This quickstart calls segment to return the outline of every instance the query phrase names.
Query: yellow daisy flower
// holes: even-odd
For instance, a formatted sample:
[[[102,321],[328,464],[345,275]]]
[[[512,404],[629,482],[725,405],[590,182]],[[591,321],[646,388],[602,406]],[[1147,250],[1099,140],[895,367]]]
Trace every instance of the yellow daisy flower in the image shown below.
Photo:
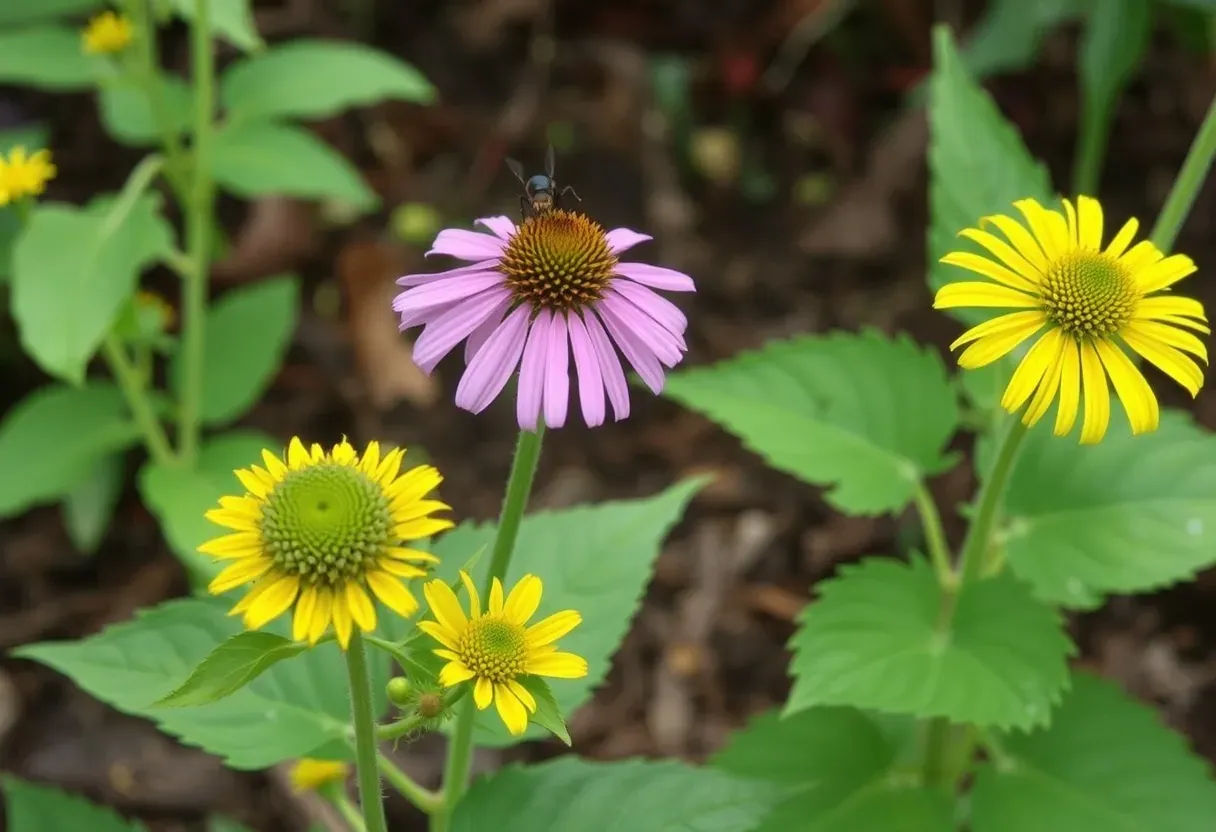
[[[289,778],[293,792],[298,793],[317,790],[334,783],[342,783],[346,778],[349,771],[348,764],[338,761],[303,758],[292,767],[289,773]]]
[[[51,161],[50,150],[42,149],[28,156],[23,146],[14,146],[6,158],[0,156],[0,207],[23,197],[41,195],[45,190],[46,183],[57,174],[57,169]]]
[[[574,609],[558,612],[531,626],[525,626],[540,605],[543,588],[541,580],[533,575],[524,575],[505,598],[503,587],[498,578],[493,581],[488,608],[483,615],[477,591],[469,575],[461,570],[460,577],[469,595],[469,616],[465,614],[453,590],[443,580],[431,580],[424,585],[424,594],[436,621],[421,621],[418,626],[443,646],[434,653],[447,661],[439,676],[439,682],[447,688],[474,679],[473,697],[478,708],[484,710],[493,702],[510,733],[517,736],[526,730],[530,712],[537,710],[534,698],[519,681],[521,676],[532,675],[571,679],[584,677],[589,672],[586,660],[574,654],[558,652],[554,643],[581,623],[581,616]]]
[[[129,46],[134,37],[133,25],[125,15],[117,14],[113,11],[106,11],[91,19],[82,33],[82,49],[87,54],[111,54],[121,52]]]
[[[950,252],[941,261],[978,273],[993,282],[953,282],[937,291],[934,308],[980,307],[1017,309],[967,330],[950,348],[968,345],[957,361],[968,370],[990,364],[1038,335],[1008,382],[1000,404],[1011,413],[1029,403],[1022,418],[1027,426],[1035,424],[1059,398],[1054,431],[1059,436],[1070,432],[1082,411],[1081,444],[1098,443],[1106,433],[1110,415],[1109,379],[1128,416],[1133,435],[1157,429],[1160,411],[1154,392],[1123,347],[1130,348],[1196,396],[1204,381],[1204,371],[1190,355],[1207,362],[1206,346],[1188,330],[1210,334],[1202,304],[1165,290],[1197,269],[1191,259],[1183,255],[1166,256],[1149,240],[1130,246],[1139,225],[1130,218],[1103,250],[1103,212],[1097,200],[1081,195],[1076,204],[1063,200],[1064,213],[1047,209],[1031,198],[1015,202],[1026,223],[1002,214],[983,218],[980,226],[993,225],[1005,239],[980,228],[968,228],[959,234],[986,249],[993,257],[967,252]]]
[[[418,608],[417,600],[400,580],[425,576],[425,570],[413,564],[438,562],[434,555],[401,546],[400,542],[427,538],[454,525],[448,520],[429,516],[450,508],[444,502],[422,499],[443,480],[434,466],[419,466],[399,475],[404,448],[381,455],[378,443],[371,441],[361,458],[345,439],[327,453],[316,443],[307,450],[299,438],[291,439],[285,462],[269,451],[263,451],[264,468],[256,465],[234,472],[247,491],[243,496],[220,498],[220,507],[206,512],[208,520],[234,531],[202,545],[199,551],[232,562],[209,584],[209,592],[217,595],[252,582],[253,586],[229,613],[242,615],[247,629],[259,629],[294,606],[292,634],[295,640],[316,644],[332,623],[341,647],[348,647],[354,627],[370,632],[376,628],[376,611],[367,590],[400,616],[411,616]]]

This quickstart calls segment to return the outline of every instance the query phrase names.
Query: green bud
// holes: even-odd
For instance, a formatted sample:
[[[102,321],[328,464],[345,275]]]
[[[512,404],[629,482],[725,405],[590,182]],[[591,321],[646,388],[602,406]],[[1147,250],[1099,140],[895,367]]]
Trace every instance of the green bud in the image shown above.
[[[413,688],[408,679],[404,677],[398,676],[390,679],[387,685],[387,696],[391,703],[399,708],[406,708],[412,705],[413,695]]]

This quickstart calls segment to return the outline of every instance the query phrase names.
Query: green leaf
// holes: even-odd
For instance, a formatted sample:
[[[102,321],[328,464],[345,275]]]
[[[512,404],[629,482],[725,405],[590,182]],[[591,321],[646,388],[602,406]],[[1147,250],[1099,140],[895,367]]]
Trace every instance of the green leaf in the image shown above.
[[[230,818],[219,815],[213,815],[208,819],[207,826],[207,832],[253,832],[248,827]]]
[[[84,690],[121,711],[151,719],[165,732],[226,759],[229,766],[243,770],[259,770],[299,756],[342,756],[349,709],[344,662],[335,643],[322,644],[289,661],[276,664],[246,686],[218,702],[191,708],[159,708],[150,704],[178,686],[218,644],[242,631],[240,620],[225,614],[233,599],[175,600],[137,614],[134,620],[110,627],[95,636],[75,642],[44,643],[19,647],[13,654],[47,665],[72,678]],[[287,622],[283,618],[267,627],[266,632],[286,633]]]
[[[1047,205],[1054,199],[1046,170],[1030,156],[1015,128],[1003,118],[993,101],[970,77],[953,44],[947,28],[938,25],[934,32],[935,67],[930,83],[929,127],[930,210],[931,220],[928,234],[929,284],[933,291],[952,281],[978,279],[964,269],[938,261],[950,251],[984,252],[978,245],[956,236],[960,230],[976,226],[982,217],[996,213],[1014,213],[1013,201],[1032,197]],[[992,318],[992,309],[957,309],[948,313],[970,325]]]
[[[1079,17],[1084,13],[1087,0],[990,0],[984,17],[969,31],[966,44],[961,50],[967,67],[976,77],[1026,69],[1033,65],[1038,56],[1042,40],[1054,27]]]
[[[581,612],[584,622],[559,642],[560,649],[583,656],[589,662],[589,675],[579,680],[554,680],[553,692],[561,714],[570,714],[585,702],[607,674],[613,654],[626,633],[642,597],[663,540],[703,481],[684,481],[651,498],[609,502],[529,515],[523,520],[507,580],[508,591],[523,574],[536,574],[544,583],[543,599],[533,622],[566,608]],[[495,526],[465,523],[438,540],[432,551],[442,559],[434,576],[452,582],[471,554],[493,541]],[[477,743],[484,746],[506,747],[529,738],[543,738],[546,732],[534,728],[522,737],[510,737],[492,708],[478,715]],[[471,572],[479,588],[490,566],[488,557],[481,557]],[[421,643],[437,647],[424,635]]]
[[[892,340],[871,330],[860,334],[837,333],[780,342],[716,365],[673,373],[668,380],[665,394],[721,423],[773,466],[813,484],[832,487],[824,497],[838,509],[855,515],[899,511],[911,500],[919,480],[948,468],[954,460],[943,452],[959,421],[956,397],[939,357],[904,335]]]
[[[1012,571],[1032,585],[1039,598],[1066,606],[1095,607],[1103,594],[1150,591],[1188,578],[1216,562],[1216,438],[1198,428],[1185,413],[1164,410],[1159,430],[1132,438],[1123,410],[1115,410],[1107,437],[1098,445],[1080,446],[1075,437],[1056,438],[1046,421],[1028,434],[1014,467],[1005,495],[1005,552]]]
[[[5,0],[0,6],[0,26],[6,29],[17,25],[47,20],[62,16],[73,15],[98,9],[103,5],[104,0]]]
[[[775,712],[763,716],[730,738],[728,745],[715,757],[714,766],[737,776],[764,780],[790,788],[788,794],[752,832],[891,832],[893,819],[898,819],[898,832],[953,832],[953,808],[945,793],[923,788],[917,778],[901,773],[902,755],[915,728],[911,720],[900,720],[897,726],[883,725],[875,718],[851,708],[812,708],[782,720]]]
[[[139,472],[138,485],[142,498],[158,519],[170,547],[191,572],[196,583],[206,583],[220,571],[223,564],[196,551],[201,544],[226,532],[203,517],[206,511],[216,506],[221,496],[241,494],[243,490],[233,473],[235,469],[260,461],[262,449],[280,449],[283,443],[257,431],[238,430],[214,437],[201,448],[196,468],[192,470],[177,466],[164,466],[148,461]]]
[[[82,387],[49,385],[32,393],[7,412],[0,426],[0,470],[20,473],[0,478],[0,516],[11,516],[35,504],[62,496],[76,487],[101,458],[134,444],[140,433],[127,414],[122,394],[113,385],[94,383]]]
[[[0,83],[60,91],[91,88],[99,74],[97,60],[83,52],[80,32],[73,28],[54,24],[37,24],[25,28],[0,30]]]
[[[238,196],[248,198],[271,194],[313,198],[335,198],[345,201],[362,210],[374,208],[379,200],[370,190],[357,170],[340,154],[303,128],[269,122],[247,122],[223,127],[217,134],[212,159],[212,172],[218,183]]]
[[[108,528],[123,487],[124,461],[122,455],[112,454],[98,457],[89,468],[84,478],[65,494],[62,508],[65,527],[75,547],[84,554],[94,554],[98,548]]]
[[[536,702],[537,708],[530,716],[530,721],[544,728],[561,740],[568,746],[572,746],[572,740],[570,736],[563,716],[549,684],[545,679],[535,676],[527,676],[520,680],[521,685],[532,694]]]
[[[99,92],[99,105],[102,121],[108,133],[119,142],[129,146],[141,147],[155,145],[161,141],[161,129],[154,116],[147,93],[143,87],[130,78],[122,77],[104,85]],[[178,135],[189,130],[192,120],[193,97],[191,88],[184,80],[174,76],[164,75],[161,79],[161,92],[166,129]]]
[[[1216,787],[1207,764],[1189,751],[1184,740],[1163,726],[1154,711],[1131,699],[1110,683],[1085,674],[1077,674],[1071,691],[1053,718],[1050,729],[1031,734],[1004,737],[998,759],[981,765],[972,796],[972,829],[976,832],[1077,832],[1081,830],[1108,830],[1112,832],[1210,832],[1216,813]]]
[[[148,194],[131,201],[98,202],[83,210],[65,205],[39,204],[17,241],[13,254],[12,308],[19,327],[22,346],[46,372],[77,384],[83,380],[85,367],[129,297],[134,293],[141,269],[164,255],[172,247],[172,231],[159,213],[160,198]]]
[[[4,776],[0,781],[5,796],[7,832],[64,832],[68,830],[87,830],[91,832],[144,832],[145,827],[140,823],[126,821],[107,808],[95,805],[79,797],[51,788],[26,782],[10,776]]]
[[[294,331],[299,300],[298,280],[291,275],[266,280],[228,292],[209,308],[207,318],[207,339],[203,376],[202,417],[207,424],[220,424],[238,418],[256,403],[280,366]],[[170,365],[170,377],[179,395],[184,369],[180,352]]]
[[[390,99],[430,104],[435,98],[434,88],[417,70],[388,54],[357,43],[301,39],[293,41],[237,63],[224,74],[221,83],[221,100],[234,119],[299,118],[311,119],[328,117],[348,108]]]
[[[252,52],[266,47],[257,31],[254,19],[250,0],[210,0],[208,5],[209,17],[212,29],[216,36],[222,37],[245,52]],[[196,0],[169,0],[174,11],[183,19],[189,22],[194,20]]]
[[[204,658],[183,683],[152,705],[159,707],[192,707],[209,704],[229,696],[246,686],[268,669],[279,662],[294,657],[309,648],[305,645],[269,632],[241,632],[222,643]]]
[[[707,768],[698,768],[680,763],[631,761],[595,764],[570,757],[532,766],[511,766],[476,782],[458,804],[452,822],[452,832],[564,832],[593,828],[597,832],[732,832],[752,829],[769,807],[777,791],[770,785],[741,779]]]
[[[1029,589],[1007,574],[967,585],[958,596],[952,617],[943,615],[944,596],[929,565],[919,558],[910,563],[875,557],[841,568],[839,576],[819,584],[820,598],[807,607],[789,646],[797,652],[789,670],[796,680],[785,709],[787,716],[818,705],[846,705],[920,717],[946,717],[958,723],[1024,728],[1045,724],[1068,682],[1067,659],[1076,651],[1063,630],[1061,616],[1032,597]]]

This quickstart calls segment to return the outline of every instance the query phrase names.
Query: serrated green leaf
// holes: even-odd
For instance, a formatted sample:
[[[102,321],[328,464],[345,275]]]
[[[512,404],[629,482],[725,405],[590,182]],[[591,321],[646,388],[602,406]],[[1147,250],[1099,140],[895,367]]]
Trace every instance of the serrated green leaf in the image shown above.
[[[159,213],[160,199],[150,194],[131,200],[99,200],[85,209],[49,203],[35,207],[13,250],[12,307],[24,349],[46,372],[76,384],[83,380],[85,367],[129,297],[134,293],[141,270],[165,254],[172,247],[173,232]]]
[[[535,676],[528,676],[520,679],[521,685],[533,695],[537,706],[535,711],[530,714],[530,721],[544,728],[569,746],[573,745],[562,713],[549,684],[545,679]]]
[[[5,796],[7,832],[64,832],[71,830],[94,832],[144,832],[145,827],[137,822],[126,821],[111,810],[91,803],[79,797],[51,788],[26,782],[10,776],[4,776],[0,781]]]
[[[1216,813],[1216,785],[1207,764],[1189,751],[1184,740],[1163,726],[1154,711],[1134,701],[1110,683],[1085,674],[1077,674],[1071,691],[1053,717],[1051,727],[1037,733],[1004,737],[999,758],[980,767],[972,796],[972,829],[976,832],[1065,832],[1101,830],[1117,832],[1210,832]]]
[[[60,91],[90,88],[99,74],[97,59],[83,53],[80,31],[73,28],[56,24],[44,23],[0,32],[0,83]]]
[[[257,31],[250,0],[209,0],[208,9],[211,26],[216,36],[221,37],[246,52],[256,51],[266,46]],[[193,21],[195,14],[196,4],[195,0],[168,0],[175,11],[185,21]]]
[[[720,423],[773,466],[811,483],[831,487],[824,497],[839,510],[856,515],[899,511],[911,500],[920,479],[949,467],[953,459],[944,455],[945,446],[958,424],[957,400],[939,356],[903,336],[891,339],[872,331],[856,334],[837,333],[780,342],[716,365],[670,374],[664,393]]]
[[[283,195],[310,198],[332,198],[342,200],[361,210],[368,210],[378,205],[378,199],[348,160],[304,128],[270,122],[246,122],[225,126],[217,133],[211,161],[212,173],[220,185],[240,197],[251,198],[266,195]]]
[[[85,477],[65,494],[62,509],[65,527],[72,542],[81,553],[93,554],[99,546],[109,525],[122,490],[124,469],[122,455],[108,454],[96,459],[88,469]]]
[[[391,98],[427,104],[434,100],[435,90],[416,69],[390,55],[357,43],[300,39],[271,49],[259,55],[237,63],[224,73],[220,87],[221,100],[232,116],[239,119],[294,118],[314,119],[332,116],[345,109]]]
[[[279,276],[228,292],[209,308],[207,318],[207,341],[204,362],[202,405],[201,416],[207,424],[220,424],[238,418],[256,403],[279,368],[295,328],[299,298],[298,280],[293,276]],[[170,364],[170,377],[173,388],[180,393],[184,369],[182,357],[179,353]]]
[[[730,738],[727,746],[715,756],[714,766],[742,778],[759,779],[789,787],[789,792],[751,832],[891,832],[897,822],[899,832],[953,832],[953,807],[945,793],[923,788],[917,779],[899,771],[902,751],[914,729],[913,721],[901,718],[896,729],[852,708],[813,708],[783,719],[775,713],[764,715]]]
[[[533,621],[565,609],[575,609],[583,616],[583,623],[558,643],[561,649],[587,658],[590,673],[580,680],[556,679],[552,689],[561,714],[569,715],[582,705],[606,676],[612,655],[625,635],[644,592],[663,540],[703,481],[690,479],[648,499],[613,501],[526,516],[523,521],[506,583],[508,589],[525,573],[540,576],[544,586],[543,599]],[[432,549],[442,560],[434,576],[452,583],[470,555],[493,541],[495,525],[465,523],[440,538]],[[546,732],[534,727],[521,737],[510,737],[492,708],[478,715],[476,741],[483,746],[503,747],[546,736]],[[480,587],[489,568],[489,558],[479,558],[471,573]],[[425,636],[420,641],[421,647],[438,647]]]
[[[100,8],[105,0],[6,0],[0,6],[0,27],[9,28],[17,25],[52,19],[57,17],[91,11]]]
[[[1025,729],[1045,723],[1068,682],[1067,659],[1076,650],[1064,632],[1060,615],[1034,599],[1028,588],[1007,574],[968,584],[960,593],[948,625],[942,627],[944,596],[929,565],[919,558],[910,563],[875,557],[841,569],[839,576],[818,585],[820,597],[807,607],[790,644],[796,652],[790,671],[795,680],[785,711],[788,716],[818,705],[846,705],[920,717],[944,717],[960,723]]]
[[[278,662],[294,657],[307,649],[307,645],[295,642],[273,633],[253,631],[239,633],[220,644],[204,658],[181,685],[150,705],[156,707],[193,707],[218,701],[240,690]]]
[[[10,516],[38,503],[62,496],[80,483],[100,458],[131,445],[138,441],[139,431],[128,415],[122,395],[114,385],[98,382],[79,387],[49,385],[32,393],[6,413],[0,425],[0,470],[20,472],[19,476],[0,477],[0,516]]]
[[[767,810],[778,791],[768,784],[736,778],[718,771],[672,762],[641,762],[592,763],[570,757],[534,766],[506,768],[491,776],[477,781],[458,804],[452,822],[452,832],[561,832],[587,829],[590,822],[597,832],[738,832],[751,829]]]
[[[1041,599],[1067,606],[1091,607],[1105,594],[1149,591],[1190,577],[1216,562],[1216,438],[1197,427],[1185,413],[1164,410],[1158,431],[1132,438],[1123,409],[1114,409],[1109,432],[1099,445],[1081,446],[1074,437],[1054,438],[1046,421],[1027,435],[1006,489],[1004,545],[1011,570],[1031,584]]]
[[[161,140],[161,128],[154,115],[146,89],[131,78],[121,77],[108,82],[100,89],[98,99],[100,114],[106,130],[116,141],[131,146],[140,147],[158,144]],[[165,129],[177,134],[188,131],[192,122],[193,95],[190,87],[184,80],[174,76],[165,75],[160,79]]]
[[[179,685],[217,644],[243,631],[239,619],[226,615],[233,599],[175,600],[138,614],[135,620],[112,626],[92,637],[74,642],[44,643],[19,647],[13,654],[45,664],[72,678],[82,689],[119,710],[154,720],[167,733],[225,758],[229,766],[243,770],[262,769],[299,756],[342,756],[350,706],[343,660],[335,643],[321,644],[290,661],[276,664],[242,689],[217,702],[193,708],[160,708],[149,705]],[[266,632],[286,633],[287,620],[281,619],[266,627]]]

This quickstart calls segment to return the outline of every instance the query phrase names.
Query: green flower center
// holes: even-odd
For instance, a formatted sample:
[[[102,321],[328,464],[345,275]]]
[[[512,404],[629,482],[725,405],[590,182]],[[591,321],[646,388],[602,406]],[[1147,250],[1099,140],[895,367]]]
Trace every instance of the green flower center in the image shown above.
[[[1118,333],[1131,319],[1140,294],[1129,273],[1116,261],[1102,254],[1091,252],[1077,252],[1064,256],[1051,264],[1040,290],[1045,310],[1050,321],[1074,338],[1104,338]]]
[[[613,275],[618,259],[610,252],[603,227],[583,214],[561,210],[553,210],[529,218],[519,225],[507,246],[499,266],[516,301],[529,304],[535,309],[569,310],[583,308],[601,298]]]
[[[496,617],[487,617],[472,620],[459,640],[457,651],[465,665],[477,676],[499,683],[524,675],[528,653],[526,633],[524,627]]]
[[[361,471],[353,467],[331,462],[324,462],[287,473],[266,498],[261,529],[266,549],[280,572],[299,575],[308,582],[336,585],[362,576],[391,542],[392,519],[387,499],[379,485]]]

